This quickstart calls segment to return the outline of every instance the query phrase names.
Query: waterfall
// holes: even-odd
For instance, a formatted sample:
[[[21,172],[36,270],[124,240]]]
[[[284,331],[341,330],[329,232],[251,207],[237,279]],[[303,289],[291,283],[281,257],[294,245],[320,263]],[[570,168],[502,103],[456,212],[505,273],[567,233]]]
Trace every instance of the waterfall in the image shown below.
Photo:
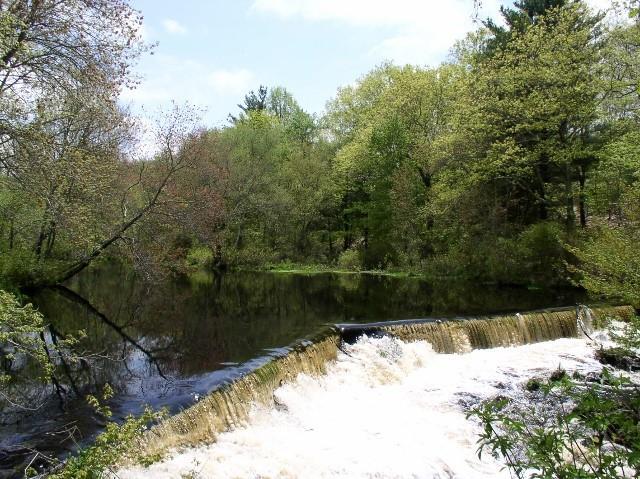
[[[305,340],[289,348],[287,352],[271,359],[265,364],[238,379],[215,390],[187,409],[167,419],[153,428],[145,435],[142,446],[146,454],[156,454],[171,448],[215,441],[218,434],[245,423],[253,405],[274,405],[274,391],[280,386],[293,380],[301,373],[313,376],[323,374],[328,361],[335,360],[344,340],[350,342],[365,334],[371,336],[390,335],[407,342],[422,340],[429,342],[437,353],[456,353],[502,346],[512,346],[533,343],[566,337],[576,337],[579,333],[578,321],[584,321],[578,308],[545,310],[507,315],[468,318],[407,320],[355,325],[338,325],[323,332],[312,340]],[[627,321],[634,313],[633,307],[625,306],[612,307],[593,307],[588,315],[596,327],[602,324],[608,316]]]
[[[337,325],[338,329],[345,340],[352,341],[363,334],[372,335],[391,335],[405,341],[424,340],[430,342],[435,351],[442,353],[456,353],[479,349],[527,344],[565,337],[576,337],[579,332],[579,322],[588,317],[591,328],[601,326],[609,316],[625,320],[630,318],[635,312],[630,306],[608,307],[595,307],[591,309],[582,306],[577,309],[551,309],[508,315],[468,318],[407,320],[359,325]]]
[[[332,328],[311,340],[304,341],[289,348],[287,353],[273,358],[265,364],[238,379],[215,390],[190,407],[164,421],[150,430],[143,440],[142,446],[147,454],[155,454],[169,448],[205,442],[215,441],[216,435],[233,427],[244,423],[253,404],[270,404],[274,402],[273,391],[281,385],[294,379],[300,373],[305,373],[313,376],[324,373],[327,362],[336,358],[341,338]]]
[[[586,337],[590,337],[590,335],[594,330],[594,320],[593,315],[591,310],[588,306],[584,305],[578,305],[576,309],[576,313],[577,323],[579,329]]]

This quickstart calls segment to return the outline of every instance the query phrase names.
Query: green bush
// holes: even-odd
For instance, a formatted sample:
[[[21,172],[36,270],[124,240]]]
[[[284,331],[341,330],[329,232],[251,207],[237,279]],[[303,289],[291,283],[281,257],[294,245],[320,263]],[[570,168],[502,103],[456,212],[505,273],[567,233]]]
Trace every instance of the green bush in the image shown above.
[[[13,294],[0,290],[0,358],[10,362],[18,356],[28,357],[36,366],[38,379],[47,382],[49,381],[54,368],[43,346],[40,335],[44,330],[44,317],[30,304],[22,306],[18,298]],[[0,385],[3,389],[12,383],[15,378],[13,373],[0,370]],[[9,392],[5,391],[2,398],[7,399]]]
[[[55,373],[55,367],[51,354],[59,354],[76,343],[77,339],[70,337],[58,342],[57,349],[50,345],[48,354],[43,345],[41,335],[45,330],[44,317],[30,304],[22,306],[18,298],[0,289],[0,357],[10,360],[19,355],[28,357],[37,367],[38,381],[49,382]],[[104,432],[98,436],[94,444],[80,452],[58,467],[49,477],[56,479],[96,479],[104,477],[104,473],[117,462],[127,459],[148,461],[149,458],[141,457],[134,446],[150,423],[157,421],[165,415],[164,411],[155,412],[148,408],[138,417],[128,416],[122,424],[108,422]],[[111,417],[111,410],[103,404],[114,394],[108,384],[104,389],[101,400],[89,395],[86,399],[96,412],[107,419]],[[0,371],[0,386],[3,390],[3,398],[11,401],[11,391],[10,387],[15,379],[13,373]],[[28,477],[37,475],[37,471],[30,469],[24,472]]]
[[[165,411],[155,412],[149,408],[145,408],[143,414],[137,417],[129,415],[121,425],[114,422],[108,422],[104,431],[96,439],[93,445],[83,449],[65,462],[59,470],[49,475],[50,479],[101,479],[107,477],[107,473],[112,471],[115,466],[127,460],[148,465],[160,459],[158,455],[146,456],[140,454],[138,444],[150,424],[158,421],[166,415]],[[95,398],[89,396],[89,402],[95,406],[103,415],[110,416],[110,411],[99,404]]]
[[[425,267],[427,275],[438,277],[456,277],[460,279],[494,283],[527,285],[532,284],[541,284],[548,285],[560,282],[565,278],[565,262],[566,252],[564,246],[565,238],[561,227],[556,224],[548,222],[532,225],[517,235],[509,236],[498,236],[480,232],[476,234],[467,233],[448,245],[446,251],[437,253],[426,260]]]
[[[361,256],[358,250],[354,249],[347,249],[340,254],[337,264],[338,268],[350,271],[358,271],[362,269],[362,261]]]
[[[519,235],[517,242],[517,249],[520,256],[517,261],[523,265],[524,273],[531,277],[534,281],[544,284],[548,284],[559,281],[566,277],[565,262],[567,254],[565,249],[566,237],[564,230],[559,224],[550,222],[542,222],[530,226]]]
[[[502,397],[483,402],[468,415],[479,419],[483,428],[479,441],[479,456],[488,451],[495,456],[503,458],[514,476],[522,479],[532,477],[551,479],[616,479],[640,468],[640,431],[638,424],[640,409],[640,393],[626,379],[609,374],[605,370],[601,384],[580,382],[564,377],[550,381],[541,387],[542,397],[539,401],[533,400],[527,404]]]
[[[214,258],[214,255],[212,251],[209,247],[203,245],[199,245],[190,248],[186,256],[186,263],[188,268],[193,269],[203,269],[211,266]]]
[[[615,229],[603,226],[579,247],[572,250],[580,261],[580,267],[573,269],[580,274],[579,282],[584,288],[593,293],[620,299],[637,307],[640,307],[640,254],[638,254],[638,246],[640,239],[640,233],[631,228],[623,229]]]
[[[12,290],[20,286],[27,285],[39,279],[46,277],[48,272],[55,268],[54,262],[49,262],[45,264],[38,262],[37,258],[33,252],[29,250],[17,249],[3,252],[0,256],[0,287]]]
[[[223,259],[225,263],[233,267],[260,268],[267,264],[278,263],[279,258],[277,253],[271,249],[257,245],[250,244],[240,249],[229,248],[223,252]]]

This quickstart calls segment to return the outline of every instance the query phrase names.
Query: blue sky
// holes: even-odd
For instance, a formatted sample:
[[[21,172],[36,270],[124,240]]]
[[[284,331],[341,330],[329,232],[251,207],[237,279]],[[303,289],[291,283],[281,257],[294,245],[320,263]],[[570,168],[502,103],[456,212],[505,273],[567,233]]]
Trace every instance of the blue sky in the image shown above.
[[[338,87],[349,84],[385,60],[401,64],[436,65],[444,60],[454,41],[473,29],[473,0],[150,0],[132,0],[132,5],[144,14],[143,37],[149,42],[159,42],[153,55],[145,55],[134,70],[143,80],[138,89],[123,92],[121,100],[137,113],[144,109],[148,116],[173,100],[182,103],[186,101],[207,109],[203,121],[209,126],[225,125],[228,112],[235,112],[245,93],[261,85],[286,87],[307,111],[321,113],[327,100],[334,96]],[[500,0],[482,0],[481,17],[497,17]],[[599,3],[607,0],[592,0]]]

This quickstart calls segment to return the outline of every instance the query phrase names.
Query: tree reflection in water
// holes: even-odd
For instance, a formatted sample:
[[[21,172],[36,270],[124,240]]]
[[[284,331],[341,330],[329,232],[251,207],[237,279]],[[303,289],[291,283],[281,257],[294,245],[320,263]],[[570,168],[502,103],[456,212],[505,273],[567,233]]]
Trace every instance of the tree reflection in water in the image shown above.
[[[263,362],[273,351],[314,333],[330,324],[354,321],[374,321],[434,316],[475,315],[573,304],[584,298],[581,292],[573,290],[538,291],[472,284],[429,283],[417,278],[398,278],[385,276],[320,274],[306,275],[242,272],[220,275],[201,273],[190,278],[153,283],[145,282],[124,266],[110,265],[84,273],[66,286],[42,291],[32,298],[49,323],[48,343],[54,345],[58,340],[83,330],[87,335],[75,346],[78,361],[59,361],[54,384],[46,386],[28,377],[28,365],[23,365],[27,374],[20,385],[36,411],[6,408],[2,417],[3,425],[0,435],[0,471],[7,471],[37,450],[49,455],[62,455],[100,430],[102,423],[85,404],[84,397],[109,383],[116,393],[110,405],[116,419],[139,412],[144,404],[176,411],[193,403],[195,396],[203,394]]]

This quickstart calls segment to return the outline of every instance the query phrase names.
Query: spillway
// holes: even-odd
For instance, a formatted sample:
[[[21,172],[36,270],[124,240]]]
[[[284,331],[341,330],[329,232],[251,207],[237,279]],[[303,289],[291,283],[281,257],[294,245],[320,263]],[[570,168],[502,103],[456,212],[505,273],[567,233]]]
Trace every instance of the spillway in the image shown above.
[[[274,393],[281,386],[291,383],[300,375],[311,377],[326,374],[328,366],[344,355],[345,345],[363,335],[372,336],[386,336],[400,340],[404,344],[418,341],[429,345],[432,353],[461,353],[476,350],[529,344],[561,338],[576,338],[579,332],[576,320],[576,308],[545,310],[508,315],[447,319],[422,319],[360,325],[339,325],[322,332],[312,339],[300,342],[243,377],[212,392],[194,405],[153,428],[145,437],[142,447],[146,454],[163,453],[172,448],[214,442],[224,432],[247,425],[253,410],[262,407],[272,408],[278,405]],[[608,317],[624,320],[634,314],[633,308],[626,306],[592,308],[593,318],[596,326]]]
[[[377,338],[365,337],[350,345],[328,366],[325,374],[315,377],[301,373],[295,380],[276,389],[274,396],[276,407],[253,405],[246,423],[218,436],[214,443],[173,451],[162,461],[147,468],[132,467],[118,471],[119,479],[220,478],[381,478],[448,478],[471,479],[511,477],[500,461],[485,453],[480,461],[476,453],[476,441],[481,427],[464,416],[467,408],[495,394],[514,396],[522,394],[522,385],[530,376],[546,374],[558,367],[587,374],[600,368],[587,341],[581,338],[567,338],[521,346],[476,350],[469,353],[438,354],[424,341],[406,342],[388,336]]]

